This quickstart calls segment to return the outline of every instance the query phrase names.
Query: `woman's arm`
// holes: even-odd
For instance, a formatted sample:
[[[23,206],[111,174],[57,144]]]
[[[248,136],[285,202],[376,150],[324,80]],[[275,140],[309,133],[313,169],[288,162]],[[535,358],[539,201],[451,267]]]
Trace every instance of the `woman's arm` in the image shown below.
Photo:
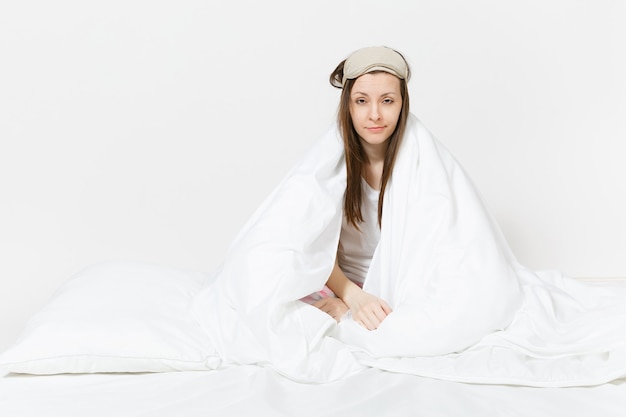
[[[347,278],[339,266],[337,259],[326,285],[341,299],[352,312],[353,319],[369,330],[377,329],[380,324],[392,310],[385,301],[364,291],[358,286]]]

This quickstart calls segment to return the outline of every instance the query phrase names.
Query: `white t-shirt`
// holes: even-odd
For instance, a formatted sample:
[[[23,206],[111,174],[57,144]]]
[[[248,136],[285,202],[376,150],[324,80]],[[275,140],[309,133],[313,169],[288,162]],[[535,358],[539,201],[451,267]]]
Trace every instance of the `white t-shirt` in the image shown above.
[[[364,191],[361,209],[364,221],[359,224],[360,231],[348,223],[345,217],[343,219],[338,248],[338,263],[340,268],[349,279],[362,287],[364,281],[375,250],[378,244],[380,237],[380,229],[378,223],[378,205],[379,191],[375,190],[364,180],[362,182]]]

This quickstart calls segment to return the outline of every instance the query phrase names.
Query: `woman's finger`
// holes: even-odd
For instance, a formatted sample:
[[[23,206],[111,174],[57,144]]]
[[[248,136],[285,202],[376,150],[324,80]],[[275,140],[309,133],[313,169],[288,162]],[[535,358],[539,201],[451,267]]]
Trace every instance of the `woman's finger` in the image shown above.
[[[323,309],[323,308],[327,303],[327,298],[323,298],[319,300],[317,300],[314,304],[313,302],[313,306],[319,308],[319,309]]]
[[[382,309],[385,313],[385,315],[389,315],[392,311],[392,310],[386,302],[382,300],[380,300]]]
[[[377,326],[386,318],[387,314],[382,305],[381,305],[374,307],[373,313],[377,321],[378,321]]]
[[[367,329],[370,330],[375,330],[378,326],[379,322],[374,313],[370,311],[366,316],[364,320]]]

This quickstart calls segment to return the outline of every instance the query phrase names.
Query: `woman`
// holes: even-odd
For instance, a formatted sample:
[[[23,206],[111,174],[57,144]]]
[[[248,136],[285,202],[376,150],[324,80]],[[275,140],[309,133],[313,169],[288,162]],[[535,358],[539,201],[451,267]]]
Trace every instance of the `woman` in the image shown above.
[[[409,112],[409,99],[407,83],[410,77],[410,69],[404,57],[394,49],[383,47],[368,47],[356,51],[338,65],[330,77],[331,85],[343,89],[337,118],[344,142],[347,172],[346,193],[344,200],[344,216],[336,261],[326,286],[332,291],[323,291],[317,296],[327,295],[316,301],[316,297],[310,297],[305,300],[329,314],[338,321],[349,309],[354,319],[369,330],[375,329],[392,310],[384,300],[362,290],[368,267],[380,236],[379,228],[383,207],[384,192],[391,175],[400,140],[403,136]]]
[[[407,82],[410,70],[400,54],[387,48],[374,47],[356,51],[331,75],[331,83],[343,87],[338,126],[332,126],[292,169],[246,223],[229,250],[222,265],[199,293],[196,286],[175,288],[183,296],[169,341],[176,359],[157,365],[188,370],[247,364],[267,366],[288,377],[303,382],[328,382],[344,378],[368,367],[454,381],[541,386],[575,386],[600,384],[626,376],[626,290],[583,285],[554,271],[532,271],[518,263],[467,175],[453,157],[408,110]],[[68,364],[55,353],[39,369],[67,372]],[[322,289],[326,284],[338,297],[325,297],[310,305],[299,300]],[[17,358],[3,360],[29,372],[32,361],[18,352]],[[138,271],[123,265],[114,276],[137,277]],[[192,334],[190,351],[185,340],[177,337],[182,327]],[[52,325],[39,335],[55,334],[59,327],[55,313]],[[114,371],[126,371],[128,355],[123,354]],[[187,361],[185,352],[195,352],[200,347],[202,357]],[[26,352],[38,351],[41,339],[35,337]],[[155,284],[139,272],[140,282],[151,290]],[[105,278],[112,269],[95,269],[95,278]],[[74,362],[92,369],[90,360]],[[133,334],[142,322],[131,321]],[[159,308],[155,320],[160,321],[163,313]],[[146,367],[142,355],[138,367]],[[155,357],[150,345],[148,358]],[[188,307],[194,316],[187,320]]]
[[[213,282],[195,297],[193,311],[215,351],[211,353],[225,364],[257,364],[270,367],[297,381],[326,382],[343,378],[369,367],[457,381],[551,386],[591,385],[626,376],[626,337],[615,329],[626,328],[626,294],[622,291],[584,286],[555,271],[532,271],[518,263],[501,232],[463,168],[409,110],[407,87],[410,71],[402,55],[388,47],[370,47],[354,52],[332,72],[330,84],[342,88],[337,124],[318,140],[253,214],[235,240]]]

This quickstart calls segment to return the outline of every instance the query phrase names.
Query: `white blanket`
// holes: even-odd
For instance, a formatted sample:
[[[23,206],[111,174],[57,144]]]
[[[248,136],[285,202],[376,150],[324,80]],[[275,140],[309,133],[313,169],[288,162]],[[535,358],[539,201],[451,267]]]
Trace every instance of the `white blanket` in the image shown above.
[[[604,383],[626,374],[626,293],[584,286],[553,272],[536,273],[518,264],[498,228],[462,167],[416,118],[411,115],[385,199],[380,239],[363,288],[387,301],[393,310],[376,331],[367,331],[347,317],[338,325],[326,314],[297,300],[324,287],[336,257],[346,179],[342,144],[336,128],[331,128],[290,172],[249,220],[231,247],[213,285],[203,289],[194,300],[193,311],[225,364],[257,364],[269,366],[295,381],[325,382],[343,378],[368,366],[394,371],[457,381],[545,386],[590,385]]]

